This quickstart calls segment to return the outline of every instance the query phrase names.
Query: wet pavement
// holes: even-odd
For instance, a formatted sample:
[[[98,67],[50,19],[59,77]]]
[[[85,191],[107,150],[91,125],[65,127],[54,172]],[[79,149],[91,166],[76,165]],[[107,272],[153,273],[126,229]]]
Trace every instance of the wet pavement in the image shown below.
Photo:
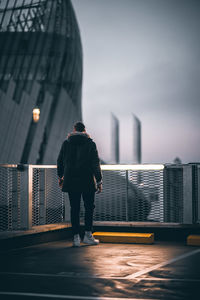
[[[79,248],[73,248],[71,241],[62,241],[47,243],[21,249],[11,250],[0,254],[0,299],[86,299],[90,300],[101,299],[101,300],[112,299],[200,299],[200,247],[195,247],[187,246],[182,243],[168,242],[157,242],[153,245],[125,244],[108,244],[102,243],[97,246],[89,246],[83,245]]]

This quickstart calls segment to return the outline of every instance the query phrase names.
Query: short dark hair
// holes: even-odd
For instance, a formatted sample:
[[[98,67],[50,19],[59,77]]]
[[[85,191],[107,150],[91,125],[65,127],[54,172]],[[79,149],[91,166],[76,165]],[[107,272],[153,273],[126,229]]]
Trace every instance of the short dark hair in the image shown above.
[[[81,132],[85,131],[85,125],[80,121],[79,121],[75,123],[74,126],[75,130],[79,132]]]

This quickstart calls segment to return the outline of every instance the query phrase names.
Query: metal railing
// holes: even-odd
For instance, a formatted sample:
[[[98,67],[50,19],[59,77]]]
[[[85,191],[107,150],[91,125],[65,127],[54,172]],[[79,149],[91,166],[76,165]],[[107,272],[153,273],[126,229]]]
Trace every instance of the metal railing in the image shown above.
[[[103,179],[103,192],[96,196],[94,216],[95,221],[160,222],[169,222],[185,224],[191,224],[200,223],[200,165],[196,164],[180,165],[102,165]],[[5,165],[0,165],[0,231],[29,229],[33,226],[66,222],[70,222],[70,208],[67,193],[62,193],[58,185],[57,172],[56,166],[36,165]],[[81,202],[81,219],[84,219],[84,212],[83,205]]]

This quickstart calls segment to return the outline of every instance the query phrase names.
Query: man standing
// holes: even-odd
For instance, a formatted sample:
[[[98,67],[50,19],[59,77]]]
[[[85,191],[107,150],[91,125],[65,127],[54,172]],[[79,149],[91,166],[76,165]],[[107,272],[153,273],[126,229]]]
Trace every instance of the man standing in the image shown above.
[[[73,132],[69,134],[67,138],[63,143],[57,161],[57,171],[59,179],[59,184],[62,188],[62,192],[68,192],[71,209],[71,219],[73,234],[74,235],[73,244],[76,248],[80,246],[80,220],[79,218],[81,195],[83,199],[85,210],[85,233],[83,243],[94,245],[98,244],[100,242],[92,236],[93,213],[94,207],[95,192],[100,193],[102,190],[102,176],[98,154],[95,142],[90,138],[85,129],[85,125],[81,122],[75,123]]]

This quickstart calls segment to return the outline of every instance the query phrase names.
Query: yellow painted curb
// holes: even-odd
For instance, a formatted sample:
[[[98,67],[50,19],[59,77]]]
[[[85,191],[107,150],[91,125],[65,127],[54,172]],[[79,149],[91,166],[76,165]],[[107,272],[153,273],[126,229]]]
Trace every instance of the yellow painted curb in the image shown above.
[[[154,233],[133,233],[115,232],[96,232],[92,234],[97,240],[98,238],[100,242],[111,243],[135,243],[150,244],[154,243]]]
[[[200,235],[189,235],[187,238],[187,245],[198,246],[200,246]]]

